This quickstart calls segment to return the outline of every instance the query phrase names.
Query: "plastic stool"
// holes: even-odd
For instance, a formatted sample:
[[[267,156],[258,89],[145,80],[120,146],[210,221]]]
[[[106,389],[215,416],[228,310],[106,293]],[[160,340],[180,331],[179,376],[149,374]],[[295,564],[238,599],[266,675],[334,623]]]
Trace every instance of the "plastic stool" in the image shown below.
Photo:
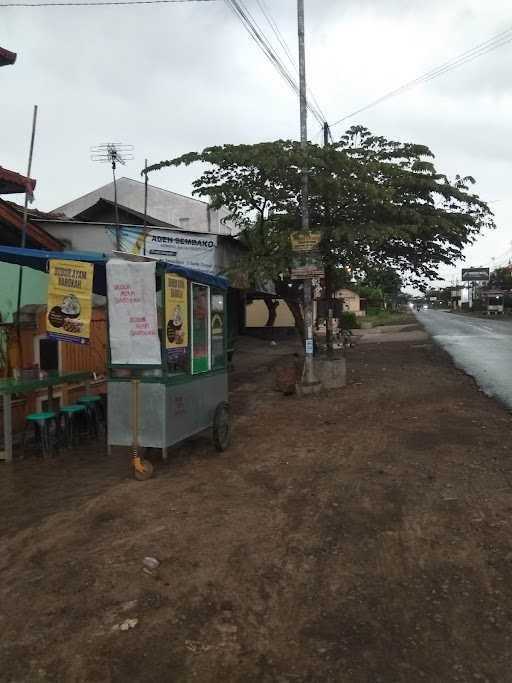
[[[84,405],[87,411],[92,435],[97,439],[99,435],[99,420],[98,409],[102,399],[100,395],[84,395],[78,399],[78,403]]]
[[[38,438],[43,457],[51,453],[53,445],[52,443],[50,426],[53,419],[57,436],[58,428],[56,417],[58,415],[52,411],[46,411],[48,412],[33,413],[26,416],[27,423],[34,425],[36,436],[36,441]],[[23,450],[25,450],[26,432],[26,427],[23,436]]]
[[[68,448],[75,445],[75,418],[77,414],[86,414],[87,410],[85,405],[81,404],[70,404],[72,405],[63,406],[60,410],[61,415],[64,417],[64,436],[66,445]]]

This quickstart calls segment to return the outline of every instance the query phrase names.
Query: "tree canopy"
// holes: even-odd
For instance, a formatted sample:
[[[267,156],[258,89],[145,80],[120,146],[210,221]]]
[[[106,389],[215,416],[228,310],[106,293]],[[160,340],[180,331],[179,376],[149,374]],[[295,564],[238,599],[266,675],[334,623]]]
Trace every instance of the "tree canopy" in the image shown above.
[[[509,265],[508,267],[497,268],[490,274],[490,278],[488,288],[492,288],[506,290],[512,290],[512,269]]]
[[[209,165],[194,182],[194,194],[209,198],[214,208],[227,207],[231,219],[240,227],[248,250],[238,267],[254,282],[271,279],[286,279],[291,264],[290,233],[301,227],[301,172],[305,164],[309,170],[310,229],[322,232],[321,250],[326,270],[332,272],[348,268],[363,281],[374,273],[399,272],[404,282],[417,285],[439,278],[437,270],[441,264],[451,265],[484,228],[494,227],[492,214],[486,203],[470,191],[474,178],[457,176],[452,180],[435,169],[432,152],[424,145],[391,141],[373,134],[362,126],[354,126],[337,143],[325,147],[309,144],[305,152],[298,142],[283,140],[246,145],[227,145],[211,147],[150,166],[148,172],[165,167],[200,162]]]

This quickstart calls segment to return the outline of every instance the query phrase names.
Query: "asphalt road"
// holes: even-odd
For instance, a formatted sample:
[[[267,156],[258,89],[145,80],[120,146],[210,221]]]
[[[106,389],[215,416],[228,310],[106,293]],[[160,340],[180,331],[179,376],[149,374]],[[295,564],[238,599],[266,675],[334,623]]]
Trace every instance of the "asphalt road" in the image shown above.
[[[474,378],[479,386],[486,394],[496,397],[512,410],[512,319],[489,319],[473,318],[442,311],[426,310],[416,314],[427,331],[452,357],[456,365]]]

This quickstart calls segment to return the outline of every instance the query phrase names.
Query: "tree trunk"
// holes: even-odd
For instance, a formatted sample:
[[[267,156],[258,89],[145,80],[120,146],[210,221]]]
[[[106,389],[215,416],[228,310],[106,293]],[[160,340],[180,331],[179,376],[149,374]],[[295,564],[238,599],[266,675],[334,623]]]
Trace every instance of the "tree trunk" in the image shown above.
[[[279,300],[273,298],[269,296],[264,298],[264,301],[267,307],[268,311],[268,316],[266,324],[267,327],[273,327],[277,316],[277,309],[279,305]]]
[[[303,343],[305,339],[305,327],[303,315],[301,307],[299,302],[293,301],[287,301],[288,308],[289,308],[294,318],[295,323],[295,327],[300,335]]]

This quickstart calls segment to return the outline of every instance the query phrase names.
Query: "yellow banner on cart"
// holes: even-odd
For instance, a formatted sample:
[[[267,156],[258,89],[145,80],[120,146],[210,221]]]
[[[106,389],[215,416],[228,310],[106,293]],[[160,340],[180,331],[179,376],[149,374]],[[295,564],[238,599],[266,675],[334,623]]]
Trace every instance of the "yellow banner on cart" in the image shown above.
[[[90,263],[51,259],[49,263],[48,301],[46,327],[48,336],[57,340],[88,345],[90,338],[90,328],[92,309],[92,293],[94,269],[94,265]]]
[[[173,273],[165,273],[165,280],[166,347],[168,360],[175,362],[182,360],[187,356],[188,348],[188,283],[186,279]]]

